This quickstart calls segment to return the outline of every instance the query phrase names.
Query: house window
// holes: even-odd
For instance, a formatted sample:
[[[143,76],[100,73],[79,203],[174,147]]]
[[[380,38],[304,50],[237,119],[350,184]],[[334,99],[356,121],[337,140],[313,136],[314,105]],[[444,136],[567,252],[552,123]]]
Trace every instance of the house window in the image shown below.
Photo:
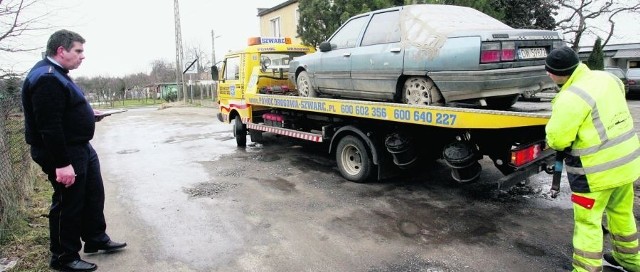
[[[275,37],[281,37],[280,20],[279,16],[275,18],[271,19],[270,22],[272,32],[272,36]]]

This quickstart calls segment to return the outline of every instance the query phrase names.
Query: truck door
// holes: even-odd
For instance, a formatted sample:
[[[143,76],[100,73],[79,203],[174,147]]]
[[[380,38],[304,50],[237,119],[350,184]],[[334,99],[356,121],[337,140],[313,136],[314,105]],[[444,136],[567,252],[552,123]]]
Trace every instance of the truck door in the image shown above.
[[[241,91],[244,89],[240,66],[241,55],[228,57],[225,61],[225,64],[222,72],[221,79],[219,83],[219,93],[220,99],[242,99],[244,91]]]

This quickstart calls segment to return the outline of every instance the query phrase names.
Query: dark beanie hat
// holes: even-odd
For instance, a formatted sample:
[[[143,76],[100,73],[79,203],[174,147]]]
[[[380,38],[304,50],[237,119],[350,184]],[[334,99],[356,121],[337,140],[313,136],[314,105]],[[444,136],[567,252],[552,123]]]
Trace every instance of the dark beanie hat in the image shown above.
[[[576,68],[580,62],[578,55],[569,47],[565,46],[557,49],[553,49],[546,58],[545,65],[545,69],[550,73],[559,76],[564,76],[571,75]]]

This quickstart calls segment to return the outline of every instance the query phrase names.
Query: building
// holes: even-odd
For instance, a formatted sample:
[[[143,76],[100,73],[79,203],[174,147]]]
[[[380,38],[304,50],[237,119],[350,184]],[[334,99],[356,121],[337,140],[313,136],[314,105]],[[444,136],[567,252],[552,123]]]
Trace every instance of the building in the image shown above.
[[[297,33],[297,28],[299,16],[298,0],[289,0],[270,8],[258,9],[258,14],[260,25],[260,35],[264,37],[289,37],[292,39],[292,43],[300,43],[302,42]]]
[[[605,67],[619,67],[625,71],[630,68],[640,68],[640,43],[628,43],[624,44],[608,44],[603,47],[604,61]],[[586,61],[592,51],[592,45],[587,47],[579,47],[579,53],[580,59]]]

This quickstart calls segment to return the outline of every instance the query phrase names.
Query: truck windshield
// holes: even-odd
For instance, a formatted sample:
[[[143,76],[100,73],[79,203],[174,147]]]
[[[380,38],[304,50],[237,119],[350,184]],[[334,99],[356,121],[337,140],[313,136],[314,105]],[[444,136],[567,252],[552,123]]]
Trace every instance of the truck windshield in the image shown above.
[[[263,70],[270,69],[282,69],[287,70],[289,67],[289,63],[294,57],[298,57],[304,55],[304,52],[281,52],[277,53],[263,53],[261,56],[261,63]]]

